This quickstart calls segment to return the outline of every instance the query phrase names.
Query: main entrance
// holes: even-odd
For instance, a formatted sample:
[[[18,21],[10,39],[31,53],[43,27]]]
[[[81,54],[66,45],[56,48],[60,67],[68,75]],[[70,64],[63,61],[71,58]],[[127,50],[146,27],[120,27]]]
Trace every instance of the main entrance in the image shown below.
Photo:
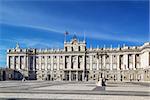
[[[67,81],[83,81],[84,79],[83,75],[84,75],[83,71],[64,71],[64,80]]]

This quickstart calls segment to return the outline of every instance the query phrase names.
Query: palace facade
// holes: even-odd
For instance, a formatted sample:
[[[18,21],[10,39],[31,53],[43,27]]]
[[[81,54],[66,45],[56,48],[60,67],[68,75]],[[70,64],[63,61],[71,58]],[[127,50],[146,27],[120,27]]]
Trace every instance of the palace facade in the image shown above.
[[[77,38],[71,38],[73,39],[69,42],[64,42],[64,48],[62,49],[37,49],[33,48],[25,49],[20,48],[17,44],[16,48],[10,49],[7,50],[7,67],[14,70],[18,71],[22,73],[23,77],[27,78],[30,80],[34,79],[36,80],[65,81],[98,81],[100,77],[101,78],[107,78],[109,82],[110,81],[150,81],[150,44],[149,42],[145,43],[141,46],[136,46],[130,47],[126,46],[114,48],[86,48],[86,42],[84,41],[78,41]]]

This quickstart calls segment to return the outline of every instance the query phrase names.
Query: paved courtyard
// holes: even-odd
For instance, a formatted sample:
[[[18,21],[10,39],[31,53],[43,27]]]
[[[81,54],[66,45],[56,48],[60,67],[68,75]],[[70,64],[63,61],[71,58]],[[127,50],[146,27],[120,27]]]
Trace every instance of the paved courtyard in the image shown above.
[[[0,81],[0,99],[5,100],[19,100],[21,99],[26,100],[26,99],[30,100],[30,99],[34,100],[47,99],[60,99],[67,100],[65,99],[71,100],[69,99],[75,100],[79,100],[83,99],[90,100],[132,100],[150,100],[150,83],[138,82],[140,83],[134,82],[127,82],[121,83],[117,82],[109,82],[105,88],[105,90],[97,91],[93,89],[97,87],[96,86],[94,82],[60,82],[40,81],[27,81],[23,82],[19,81]]]

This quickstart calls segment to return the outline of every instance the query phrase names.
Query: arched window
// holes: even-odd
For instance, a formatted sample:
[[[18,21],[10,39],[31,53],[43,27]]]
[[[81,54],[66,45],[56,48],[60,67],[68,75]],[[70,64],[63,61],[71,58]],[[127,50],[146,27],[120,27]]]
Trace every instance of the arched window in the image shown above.
[[[79,45],[79,50],[80,52],[81,48]]]

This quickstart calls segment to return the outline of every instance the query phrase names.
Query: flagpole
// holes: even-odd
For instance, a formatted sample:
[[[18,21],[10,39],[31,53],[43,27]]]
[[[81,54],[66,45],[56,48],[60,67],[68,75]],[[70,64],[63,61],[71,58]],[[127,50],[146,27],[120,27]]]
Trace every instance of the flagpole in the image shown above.
[[[66,41],[66,32],[65,34],[65,43]]]
[[[85,30],[84,32],[84,43],[85,41]]]
[[[68,35],[68,34],[67,30],[65,33],[65,43],[67,38],[66,36]]]

